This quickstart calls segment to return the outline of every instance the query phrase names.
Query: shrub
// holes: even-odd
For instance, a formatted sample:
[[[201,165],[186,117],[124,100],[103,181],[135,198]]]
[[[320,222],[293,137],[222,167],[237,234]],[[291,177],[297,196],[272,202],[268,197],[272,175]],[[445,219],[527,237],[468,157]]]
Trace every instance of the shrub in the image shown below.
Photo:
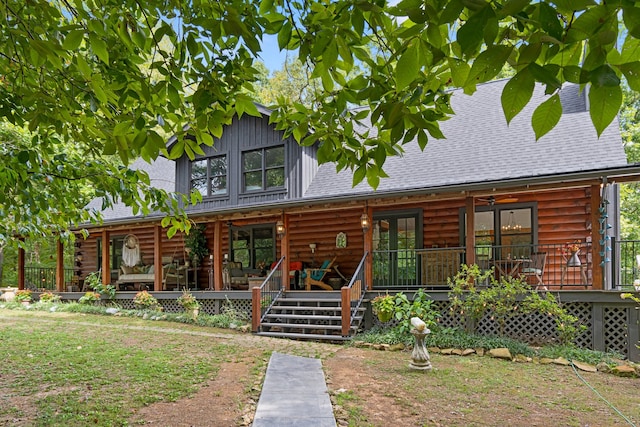
[[[449,295],[452,310],[457,310],[462,317],[469,318],[473,322],[467,322],[469,332],[474,332],[478,321],[487,313],[498,323],[500,336],[504,335],[505,324],[508,319],[519,315],[537,312],[553,316],[556,324],[556,331],[562,343],[569,344],[585,329],[585,325],[580,325],[578,318],[567,313],[551,293],[547,293],[543,298],[525,282],[519,278],[503,277],[498,281],[494,278],[492,269],[486,273],[481,273],[479,267],[475,264],[471,266],[462,265],[460,270],[453,279],[448,281],[451,288]],[[476,287],[476,283],[485,281],[490,280],[490,286],[482,289]]]
[[[92,290],[101,295],[105,295],[109,299],[114,299],[116,291],[116,287],[110,284],[106,285],[103,284],[101,278],[101,272],[92,272],[85,278],[85,282],[88,286]]]
[[[152,310],[160,310],[162,309],[157,299],[145,290],[137,293],[134,298],[133,302],[135,306],[141,309]]]
[[[39,301],[44,302],[42,303],[57,302],[61,299],[60,295],[54,294],[51,292],[43,292],[45,293],[41,293],[39,297]]]
[[[429,295],[425,293],[423,289],[419,289],[414,295],[413,300],[409,301],[408,297],[402,292],[396,294],[395,298],[394,315],[395,319],[399,321],[398,327],[401,333],[410,332],[412,328],[411,322],[411,318],[417,317],[426,323],[427,328],[434,328],[437,324],[437,319],[441,314],[431,308],[433,301],[428,299]]]
[[[93,304],[101,299],[100,294],[97,293],[92,291],[87,291],[83,296],[78,299],[78,303],[81,304]]]
[[[20,302],[28,302],[32,300],[32,291],[27,289],[20,289],[15,292],[15,301]]]

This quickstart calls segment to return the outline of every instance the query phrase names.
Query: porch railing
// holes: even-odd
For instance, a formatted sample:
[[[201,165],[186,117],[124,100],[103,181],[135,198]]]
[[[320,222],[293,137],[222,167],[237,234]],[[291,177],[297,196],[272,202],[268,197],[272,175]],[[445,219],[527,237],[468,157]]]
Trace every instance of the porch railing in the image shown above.
[[[252,328],[254,332],[258,330],[260,324],[271,307],[283,292],[282,282],[283,268],[283,261],[286,257],[282,257],[270,272],[259,287],[251,289],[252,295]]]
[[[51,290],[56,290],[56,268],[38,267],[25,267],[25,288],[36,290],[42,289]],[[73,268],[64,268],[64,283],[71,283],[74,275],[74,271]]]
[[[341,289],[342,323],[342,336],[348,336],[351,327],[363,302],[367,289],[365,283],[365,263],[370,253],[365,252],[354,274],[347,285]]]
[[[534,253],[546,253],[546,259],[541,272],[541,278],[546,287],[556,289],[587,289],[593,284],[593,256],[591,243],[582,242],[573,262],[569,262],[571,254],[567,245],[560,244],[538,245],[507,245],[475,246],[475,262],[484,270],[494,269],[497,280],[502,275],[517,277],[526,269],[534,268],[531,256]],[[466,247],[449,247],[408,250],[375,251],[373,255],[374,286],[378,288],[415,287],[446,288],[448,279],[454,277],[461,264],[466,263]],[[538,280],[529,282],[536,285]]]
[[[612,282],[617,289],[630,290],[634,288],[634,280],[640,280],[640,267],[637,257],[640,253],[640,241],[636,240],[617,240],[611,237],[611,258]]]

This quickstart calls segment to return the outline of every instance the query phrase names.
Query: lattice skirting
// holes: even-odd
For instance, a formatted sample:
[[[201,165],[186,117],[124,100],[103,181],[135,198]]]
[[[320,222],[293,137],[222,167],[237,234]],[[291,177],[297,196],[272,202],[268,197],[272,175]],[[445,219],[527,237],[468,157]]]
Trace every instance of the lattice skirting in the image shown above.
[[[638,352],[636,345],[640,339],[638,329],[638,313],[634,306],[601,303],[581,302],[566,302],[562,305],[573,315],[579,319],[581,324],[587,326],[586,330],[575,339],[574,343],[577,347],[605,351],[613,351],[633,360],[638,360]],[[504,329],[505,336],[523,341],[533,345],[539,345],[559,342],[553,317],[537,313],[519,316],[507,320]],[[463,327],[464,320],[458,314],[451,311],[449,301],[433,301],[432,307],[441,313],[438,323],[443,327]],[[480,335],[499,336],[499,326],[489,313],[478,322],[477,330]],[[383,326],[377,318],[373,316],[373,326]],[[394,326],[398,323],[394,320],[387,322],[384,326]]]

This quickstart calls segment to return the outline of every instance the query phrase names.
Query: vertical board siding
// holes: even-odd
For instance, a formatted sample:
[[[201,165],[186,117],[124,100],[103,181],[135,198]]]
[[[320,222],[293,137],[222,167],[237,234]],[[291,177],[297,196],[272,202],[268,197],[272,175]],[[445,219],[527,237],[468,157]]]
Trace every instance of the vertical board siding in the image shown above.
[[[219,154],[226,154],[228,163],[228,174],[227,178],[228,192],[226,196],[207,197],[196,206],[187,206],[186,210],[190,213],[206,213],[225,208],[248,205],[263,204],[283,200],[296,199],[302,197],[305,185],[302,175],[302,148],[291,138],[284,138],[284,132],[275,130],[269,123],[268,117],[257,118],[245,115],[241,120],[234,118],[232,124],[225,127],[222,137],[214,142],[212,147],[202,146],[206,156],[197,156],[197,158],[204,158]],[[242,193],[242,155],[243,151],[278,145],[285,145],[285,188],[280,190],[246,193]],[[183,193],[188,193],[190,189],[190,161],[184,157],[177,161],[176,184],[176,191]],[[307,168],[314,172],[315,168]]]

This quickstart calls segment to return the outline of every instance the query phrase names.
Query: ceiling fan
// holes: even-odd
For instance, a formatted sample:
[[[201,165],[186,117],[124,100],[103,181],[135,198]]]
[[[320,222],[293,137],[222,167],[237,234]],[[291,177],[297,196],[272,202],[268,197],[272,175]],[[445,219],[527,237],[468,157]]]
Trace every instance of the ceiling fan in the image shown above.
[[[518,198],[510,195],[508,195],[497,198],[492,195],[487,198],[477,198],[477,200],[488,203],[489,206],[493,206],[495,204],[501,204],[514,203],[518,201]]]

